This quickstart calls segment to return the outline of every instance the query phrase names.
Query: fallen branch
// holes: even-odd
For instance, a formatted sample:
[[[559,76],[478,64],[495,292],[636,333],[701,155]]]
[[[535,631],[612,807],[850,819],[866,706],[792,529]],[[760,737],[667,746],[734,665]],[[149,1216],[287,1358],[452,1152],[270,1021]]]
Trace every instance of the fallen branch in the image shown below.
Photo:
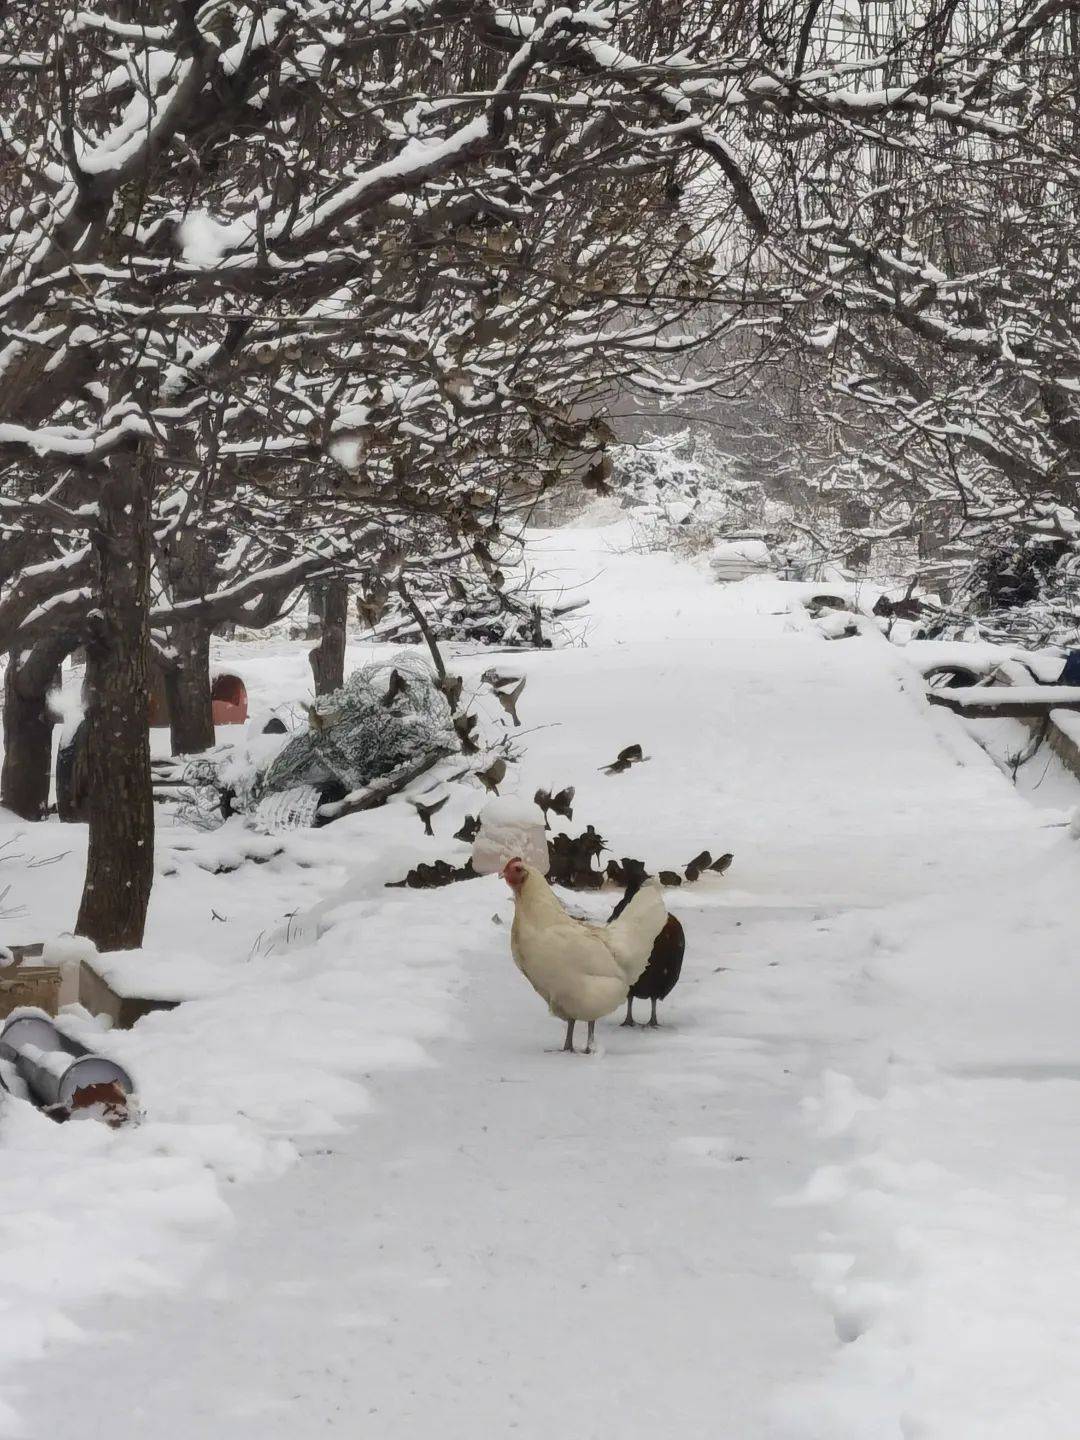
[[[329,823],[344,816],[381,807],[395,794],[399,793],[414,780],[432,768],[451,752],[441,750],[429,753],[418,760],[404,766],[358,790],[351,792],[340,800],[320,805],[316,812],[317,822],[321,825]]]

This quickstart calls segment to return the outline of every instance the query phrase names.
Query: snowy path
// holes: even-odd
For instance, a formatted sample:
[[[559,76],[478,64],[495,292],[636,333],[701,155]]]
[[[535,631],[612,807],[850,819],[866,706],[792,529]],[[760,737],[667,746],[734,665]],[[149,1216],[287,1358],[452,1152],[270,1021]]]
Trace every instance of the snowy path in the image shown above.
[[[897,1234],[963,1203],[972,1102],[957,1099],[934,1036],[954,1033],[978,986],[957,925],[997,927],[1005,950],[1024,894],[1061,841],[953,725],[928,711],[896,651],[875,639],[824,643],[784,587],[753,583],[721,589],[661,556],[611,556],[606,533],[564,531],[537,550],[554,572],[597,573],[589,648],[529,656],[520,787],[577,785],[575,827],[593,820],[616,852],[676,865],[706,846],[737,854],[731,874],[671,898],[689,934],[686,970],[658,1033],[601,1026],[603,1054],[591,1059],[545,1052],[562,1037],[507,958],[508,896],[495,879],[422,896],[367,888],[337,931],[265,972],[240,967],[243,988],[132,1031],[130,1061],[150,1078],[151,1123],[110,1151],[116,1162],[133,1143],[169,1155],[227,1093],[205,1082],[191,1100],[171,1082],[199,1070],[204,1048],[219,1079],[248,1075],[233,1125],[294,1137],[304,1159],[241,1188],[222,1183],[235,1221],[226,1234],[205,1206],[178,1259],[147,1250],[173,1291],[148,1296],[146,1276],[114,1285],[119,1298],[75,1314],[88,1344],[43,1342],[49,1365],[23,1369],[13,1400],[31,1435],[75,1432],[104,1440],[310,1436],[337,1430],[391,1440],[517,1434],[528,1440],[730,1435],[738,1440],[955,1440],[957,1410],[926,1402],[906,1369],[921,1337],[908,1306],[924,1305],[924,1272],[896,1248]],[[418,843],[415,816],[397,806],[291,842],[286,859],[232,876],[160,883],[150,938],[160,949],[179,930],[211,954],[340,883],[350,865],[398,845],[419,856],[453,853],[445,839]],[[240,658],[257,700],[303,690],[303,652],[265,646]],[[1041,1137],[1060,1135],[1061,1114],[1043,1130],[1010,1090],[1031,1143],[1031,1168],[1047,1162]],[[653,758],[614,780],[598,768],[631,741]],[[123,1255],[124,1238],[93,1212],[106,1255]],[[937,932],[964,961],[950,991]],[[1063,980],[1058,998],[1063,1041],[1075,1007]],[[927,1171],[922,1148],[960,1169]],[[231,918],[228,936],[208,917],[212,902]],[[1018,996],[1003,986],[994,998],[1003,1014]],[[915,1137],[909,1115],[928,1112]]]
[[[704,978],[683,1000],[692,1017],[677,1031],[607,1033],[604,1057],[574,1059],[540,1050],[560,1037],[526,999],[498,944],[487,943],[474,962],[461,1001],[469,1028],[433,1051],[440,1069],[378,1084],[379,1113],[274,1184],[240,1198],[236,1233],[193,1290],[173,1301],[122,1306],[107,1322],[131,1336],[103,1352],[97,1345],[68,1352],[62,1388],[49,1388],[35,1403],[35,1429],[122,1440],[192,1436],[309,1436],[331,1431],[398,1437],[499,1435],[593,1437],[694,1434],[709,1415],[746,1440],[766,1434],[763,1412],[779,1385],[822,1362],[828,1338],[812,1296],[791,1268],[793,1217],[770,1203],[800,1181],[794,1102],[799,1082],[783,1072],[792,1052],[731,1022],[732,992]]]

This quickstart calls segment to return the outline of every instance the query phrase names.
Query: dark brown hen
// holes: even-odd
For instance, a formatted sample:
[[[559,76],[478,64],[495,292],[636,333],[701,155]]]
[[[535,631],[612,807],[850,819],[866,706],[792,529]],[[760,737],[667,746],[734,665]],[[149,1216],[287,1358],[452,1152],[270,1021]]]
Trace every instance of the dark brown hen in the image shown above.
[[[666,998],[674,988],[680,977],[685,950],[685,935],[682,925],[675,916],[669,915],[665,924],[657,936],[645,970],[628,992],[626,1016],[622,1024],[632,1026],[636,1023],[633,1019],[632,1008],[634,999],[650,1000],[651,1004],[651,1016],[648,1025],[654,1027],[658,1025],[656,1009],[658,1001]],[[613,910],[610,920],[617,919],[643,884],[644,876],[635,876],[630,881],[622,898]]]

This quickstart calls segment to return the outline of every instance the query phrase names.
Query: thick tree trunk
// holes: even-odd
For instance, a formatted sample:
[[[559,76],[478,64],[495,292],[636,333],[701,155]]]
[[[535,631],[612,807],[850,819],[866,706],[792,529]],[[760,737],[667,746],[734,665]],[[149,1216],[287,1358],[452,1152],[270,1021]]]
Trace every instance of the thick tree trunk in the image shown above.
[[[169,712],[171,747],[174,755],[188,755],[201,753],[215,745],[215,734],[212,712],[210,666],[210,629],[202,624],[194,623],[174,626],[170,633],[171,646],[175,654],[175,665],[165,672],[165,688]]]
[[[87,749],[89,849],[86,879],[76,929],[104,950],[134,948],[141,945],[153,874],[154,822],[148,728],[149,664],[150,489],[137,456],[116,457],[101,489],[99,530],[94,540],[98,574],[99,627],[87,646]]]
[[[197,754],[211,748],[215,742],[212,709],[210,669],[210,647],[211,627],[201,620],[172,626],[168,637],[176,662],[165,671],[165,686],[170,722],[171,747],[174,754]],[[207,593],[213,572],[214,554],[206,540],[194,533],[182,531],[173,537],[161,558],[174,599],[178,601],[198,599]]]
[[[313,675],[316,696],[326,694],[343,686],[348,606],[348,582],[342,579],[330,580],[322,589],[321,604],[321,635],[318,645],[308,653]]]
[[[5,677],[3,715],[4,757],[0,783],[0,803],[24,819],[34,821],[42,819],[48,810],[52,765],[52,733],[55,722],[47,702],[48,693],[59,685],[59,665],[74,643],[59,638],[40,642],[29,651],[10,654]]]
[[[326,602],[326,582],[314,582],[308,588],[308,615],[304,639],[318,641],[322,634],[322,623]]]

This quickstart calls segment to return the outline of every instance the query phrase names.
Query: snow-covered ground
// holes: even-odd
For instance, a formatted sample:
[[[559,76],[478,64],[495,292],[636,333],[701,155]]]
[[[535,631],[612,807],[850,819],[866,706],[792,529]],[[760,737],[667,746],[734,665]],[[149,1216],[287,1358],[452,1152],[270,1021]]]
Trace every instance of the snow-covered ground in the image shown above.
[[[427,893],[383,888],[420,859],[464,857],[450,835],[484,795],[456,792],[428,841],[407,802],[274,842],[275,857],[215,876],[213,863],[252,844],[237,821],[211,836],[164,830],[144,964],[160,980],[177,976],[193,999],[98,1042],[138,1076],[147,1119],[128,1131],[52,1123],[14,1103],[0,1114],[0,1364],[7,1433],[166,1440],[359,1434],[390,1440],[519,1435],[525,1440],[725,1436],[766,1440],[1073,1440],[1080,1386],[1072,1359],[1080,1320],[1080,1166],[1072,1144],[1079,1102],[1076,848],[1060,811],[1029,805],[950,713],[930,710],[903,654],[871,633],[827,642],[799,603],[804,589],[761,578],[726,587],[660,554],[623,554],[624,528],[579,526],[536,538],[533,559],[554,580],[591,579],[587,644],[499,661],[527,676],[517,763],[503,789],[577,786],[574,829],[593,822],[615,853],[674,868],[705,848],[736,853],[730,873],[668,896],[688,932],[687,966],[655,1032],[602,1023],[597,1057],[551,1054],[562,1034],[508,958],[509,895],[495,877]],[[37,939],[72,923],[84,842],[78,828],[0,822],[23,856],[66,854],[46,868],[0,870],[26,914],[0,923],[0,939]],[[259,707],[303,697],[311,685],[303,645],[222,646]],[[311,943],[251,960],[254,937],[293,913]],[[651,758],[616,777],[600,769],[633,742]],[[470,656],[455,667],[475,681],[492,657]],[[615,894],[585,901],[601,914]]]

